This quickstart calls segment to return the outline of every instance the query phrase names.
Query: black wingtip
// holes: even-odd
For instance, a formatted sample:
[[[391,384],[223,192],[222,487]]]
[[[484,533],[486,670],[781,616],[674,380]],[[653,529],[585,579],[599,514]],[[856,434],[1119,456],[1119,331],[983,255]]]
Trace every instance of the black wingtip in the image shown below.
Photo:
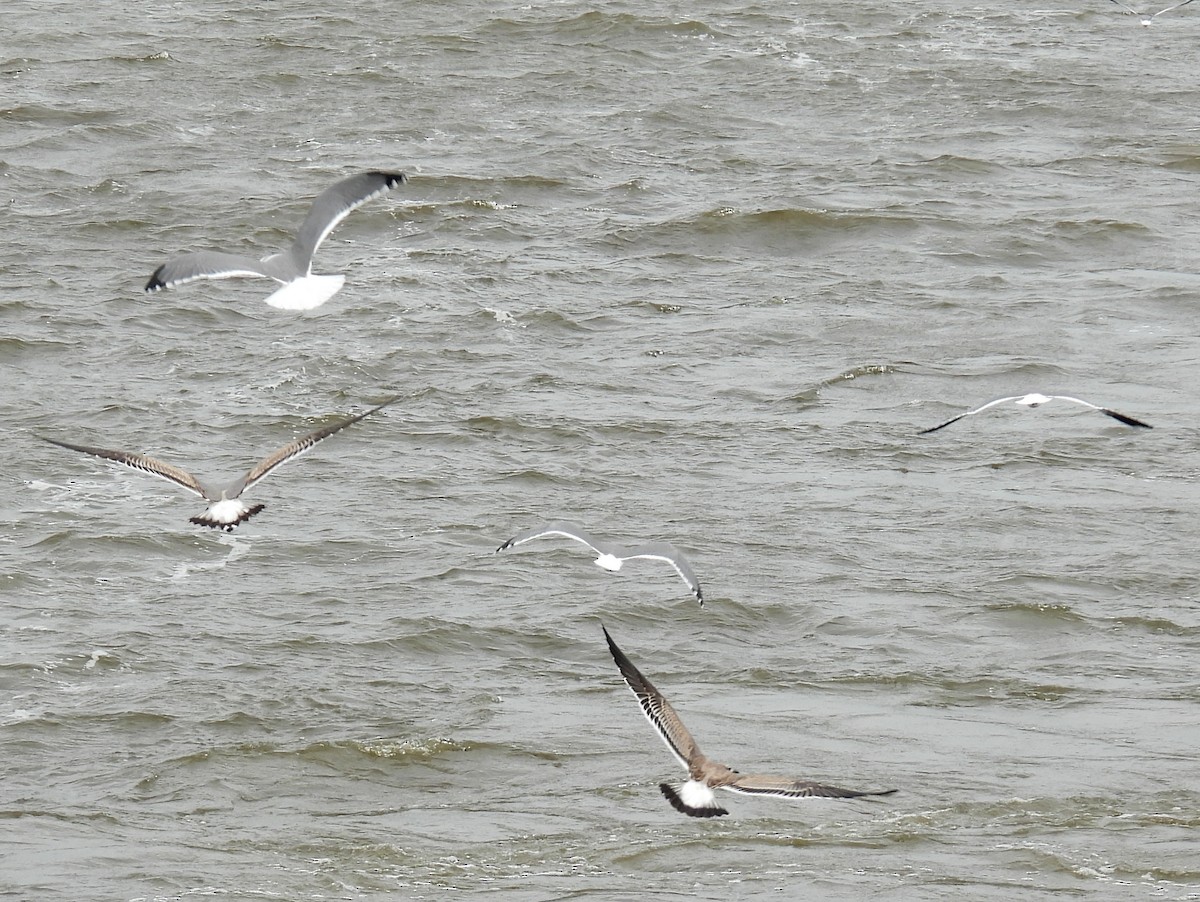
[[[615,659],[619,650],[616,646],[614,641],[609,633],[603,623],[601,623],[601,628],[611,652]]]
[[[167,288],[166,284],[161,278],[161,274],[165,266],[165,264],[156,269],[147,282],[144,289],[148,293],[155,292]]]
[[[632,663],[616,643],[603,624],[601,624],[604,635],[610,654],[630,689],[637,695],[639,690],[633,686],[633,681],[649,686],[648,682]]]
[[[399,185],[404,184],[408,179],[404,173],[400,172],[391,172],[379,170],[371,170],[369,174],[383,179],[388,190],[392,189]]]
[[[728,811],[720,807],[706,808],[695,808],[685,805],[673,786],[668,783],[660,783],[659,787],[662,794],[676,810],[691,817],[708,818],[728,815]]]
[[[1154,428],[1149,424],[1144,422],[1110,409],[1106,408],[1101,408],[1101,412],[1112,418],[1113,418],[1124,424],[1134,427],[1143,428]]]
[[[919,435],[924,435],[938,431],[964,418],[965,414],[951,419],[935,426],[922,430],[917,433]]]

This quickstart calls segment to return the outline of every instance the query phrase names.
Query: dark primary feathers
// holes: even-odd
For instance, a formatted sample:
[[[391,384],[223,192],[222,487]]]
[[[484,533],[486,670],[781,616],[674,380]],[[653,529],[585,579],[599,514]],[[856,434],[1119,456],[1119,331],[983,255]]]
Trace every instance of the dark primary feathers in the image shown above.
[[[680,763],[686,768],[690,766],[690,762],[699,750],[694,739],[668,701],[634,665],[616,644],[606,628],[602,627],[609,649],[625,681],[634,695],[643,712]]]
[[[1122,423],[1135,427],[1146,428],[1154,428],[1149,424],[1127,415],[1118,412],[1111,409],[1102,407],[1099,411],[1106,415],[1117,420]]]

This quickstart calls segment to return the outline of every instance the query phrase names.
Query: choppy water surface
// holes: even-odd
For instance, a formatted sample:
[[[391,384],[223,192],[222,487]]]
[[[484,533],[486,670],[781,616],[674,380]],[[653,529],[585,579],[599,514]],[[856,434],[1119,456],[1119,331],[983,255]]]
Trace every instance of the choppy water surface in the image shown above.
[[[693,897],[862,899],[1193,898],[1200,894],[1196,450],[1198,93],[1194,75],[1200,16],[1180,9],[1145,29],[1108,2],[966,6],[933,0],[900,3],[428,4],[42,4],[17,0],[0,51],[0,173],[6,225],[0,256],[1,449],[0,890],[15,899],[440,898],[499,892],[510,899]],[[265,307],[268,283],[199,283],[147,297],[140,286],[168,254],[204,246],[263,253],[286,243],[315,193],[363,168],[404,169],[410,184],[354,213],[318,252],[316,271],[347,273],[347,287],[320,310],[298,316]],[[727,795],[728,819],[693,821],[668,808],[656,783],[681,775],[626,691],[602,642],[601,621],[682,713],[708,753],[735,766],[902,792],[883,801],[791,803]],[[153,453],[213,477],[231,476],[289,438],[398,391],[404,400],[322,445],[252,490],[268,509],[231,536],[193,528],[197,500],[158,481],[38,442],[36,434]],[[669,539],[688,552],[706,588],[701,610],[666,566],[599,571],[581,549],[550,541],[493,554],[518,529],[563,516],[607,535]],[[997,395],[1069,391],[1155,424],[1139,432],[1072,405],[995,410],[926,437],[916,432]]]

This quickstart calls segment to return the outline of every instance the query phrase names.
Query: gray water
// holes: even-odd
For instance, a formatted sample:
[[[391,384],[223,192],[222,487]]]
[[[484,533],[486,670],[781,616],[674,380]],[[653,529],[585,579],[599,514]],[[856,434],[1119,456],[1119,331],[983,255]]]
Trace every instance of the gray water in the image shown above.
[[[447,899],[497,892],[504,898],[1179,899],[1200,897],[1196,413],[1200,10],[1178,9],[1145,29],[1111,3],[965,5],[950,2],[386,3],[11,3],[0,43],[0,414],[8,436],[0,446],[0,894],[17,899]],[[140,287],[170,254],[207,247],[262,254],[285,245],[314,195],[338,178],[371,167],[406,171],[409,184],[352,214],[317,253],[314,271],[347,274],[343,291],[307,315],[267,308],[268,282],[200,282],[148,297]],[[679,710],[708,754],[735,767],[901,792],[883,800],[791,802],[721,794],[730,816],[701,822],[673,812],[656,787],[683,774],[639,712],[603,645],[601,622]],[[36,435],[151,453],[212,478],[234,477],[275,446],[398,391],[401,401],[285,466],[246,495],[268,508],[230,536],[190,525],[200,502],[166,483],[43,443]],[[571,543],[544,539],[497,556],[495,546],[524,527],[562,516],[612,538],[669,539],[689,554],[707,594],[701,609],[669,567],[637,562],[607,574]],[[1138,431],[1073,405],[995,409],[926,437],[915,433],[996,396],[1036,391],[1073,393],[1154,424]]]

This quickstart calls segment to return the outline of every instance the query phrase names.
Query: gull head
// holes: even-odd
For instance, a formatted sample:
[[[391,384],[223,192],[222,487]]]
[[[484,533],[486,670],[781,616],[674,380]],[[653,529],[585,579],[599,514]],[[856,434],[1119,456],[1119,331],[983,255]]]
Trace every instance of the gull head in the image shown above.
[[[621,569],[623,563],[622,559],[612,554],[606,553],[602,553],[594,562],[597,566],[610,571],[617,571]]]
[[[1033,408],[1052,400],[1050,397],[1037,393],[1030,393],[1016,400],[1016,404]]]

